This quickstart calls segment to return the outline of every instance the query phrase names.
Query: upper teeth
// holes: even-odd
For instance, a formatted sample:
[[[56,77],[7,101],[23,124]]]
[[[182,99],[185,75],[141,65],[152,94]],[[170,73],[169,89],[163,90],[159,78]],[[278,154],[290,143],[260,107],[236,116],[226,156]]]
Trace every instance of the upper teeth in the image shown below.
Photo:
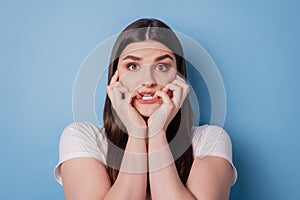
[[[143,94],[142,97],[143,100],[149,100],[153,99],[153,96],[150,94]]]

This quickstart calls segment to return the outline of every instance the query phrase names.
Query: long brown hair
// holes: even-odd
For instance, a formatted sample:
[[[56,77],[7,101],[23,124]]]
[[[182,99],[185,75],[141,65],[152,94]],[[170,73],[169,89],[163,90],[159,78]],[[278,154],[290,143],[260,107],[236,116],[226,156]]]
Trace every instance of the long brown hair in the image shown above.
[[[126,46],[134,42],[139,42],[149,40],[160,42],[169,48],[174,54],[176,58],[177,70],[180,75],[186,78],[186,66],[184,57],[182,47],[177,37],[168,25],[156,19],[139,19],[128,26],[123,30],[116,40],[111,55],[108,76],[108,85],[118,66],[118,60],[120,55]],[[191,108],[188,97],[187,96],[181,108],[170,123],[166,132],[168,142],[175,161],[176,168],[182,182],[185,186],[193,161],[193,152],[191,144],[192,109]],[[104,120],[104,126],[107,137],[110,142],[108,142],[108,148],[106,162],[107,160],[107,169],[112,184],[114,183],[118,175],[124,152],[117,150],[115,146],[125,150],[128,138],[128,136],[117,124],[114,118],[111,102],[108,96],[106,96],[103,118]],[[147,191],[149,194],[149,179],[148,181]],[[176,138],[175,142],[171,141]]]

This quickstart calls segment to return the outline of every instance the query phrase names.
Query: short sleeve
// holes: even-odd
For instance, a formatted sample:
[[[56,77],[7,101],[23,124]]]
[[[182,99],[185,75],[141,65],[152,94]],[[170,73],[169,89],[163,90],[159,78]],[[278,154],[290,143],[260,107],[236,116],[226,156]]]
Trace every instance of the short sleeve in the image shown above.
[[[199,157],[212,156],[216,156],[221,157],[227,160],[231,165],[233,169],[234,173],[234,180],[232,184],[232,185],[236,182],[237,178],[237,171],[233,163],[232,158],[232,145],[230,137],[226,131],[222,128],[218,126],[208,125],[203,125],[205,126],[195,127],[193,133],[193,138],[192,142],[194,151],[194,158]]]
[[[86,157],[91,157],[96,159],[106,165],[106,159],[107,143],[105,139],[104,128],[98,127],[90,123],[86,122],[74,122],[66,127],[63,131],[60,139],[59,148],[59,161],[54,170],[54,176],[58,183],[62,184],[60,165],[64,162],[68,160],[73,158]]]

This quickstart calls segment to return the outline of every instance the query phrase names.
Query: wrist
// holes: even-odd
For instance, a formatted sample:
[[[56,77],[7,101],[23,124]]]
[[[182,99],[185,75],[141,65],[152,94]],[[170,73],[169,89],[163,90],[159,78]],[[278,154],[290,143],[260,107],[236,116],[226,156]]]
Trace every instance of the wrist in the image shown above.
[[[148,138],[151,139],[156,138],[160,136],[165,136],[166,132],[166,130],[162,128],[160,129],[149,127],[148,130]]]
[[[165,131],[161,131],[157,133],[151,137],[149,137],[148,142],[149,146],[148,144],[148,151],[150,152],[154,152],[160,150],[160,149],[165,147],[168,146],[168,143]]]
[[[142,147],[146,146],[147,141],[146,138],[131,136],[133,135],[129,135],[127,143],[128,144],[134,148],[137,147],[137,149],[141,149],[138,147],[142,146]]]
[[[130,138],[141,139],[145,139],[147,135],[147,127],[137,127],[139,128],[130,129],[129,128],[127,132]]]

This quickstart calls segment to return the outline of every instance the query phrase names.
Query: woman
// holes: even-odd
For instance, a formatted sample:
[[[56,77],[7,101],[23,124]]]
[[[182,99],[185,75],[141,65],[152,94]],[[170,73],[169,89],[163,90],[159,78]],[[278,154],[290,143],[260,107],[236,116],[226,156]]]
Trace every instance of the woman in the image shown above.
[[[155,19],[141,19],[134,22],[124,29],[117,39],[113,48],[109,68],[107,94],[104,110],[104,126],[100,127],[84,122],[73,123],[64,130],[60,143],[60,160],[55,170],[55,174],[58,181],[63,184],[66,199],[187,199],[228,199],[231,185],[235,182],[237,174],[231,159],[231,142],[227,133],[221,127],[205,125],[198,127],[192,127],[191,107],[188,98],[189,87],[185,80],[186,76],[185,62],[181,45],[173,31],[164,23]]]

